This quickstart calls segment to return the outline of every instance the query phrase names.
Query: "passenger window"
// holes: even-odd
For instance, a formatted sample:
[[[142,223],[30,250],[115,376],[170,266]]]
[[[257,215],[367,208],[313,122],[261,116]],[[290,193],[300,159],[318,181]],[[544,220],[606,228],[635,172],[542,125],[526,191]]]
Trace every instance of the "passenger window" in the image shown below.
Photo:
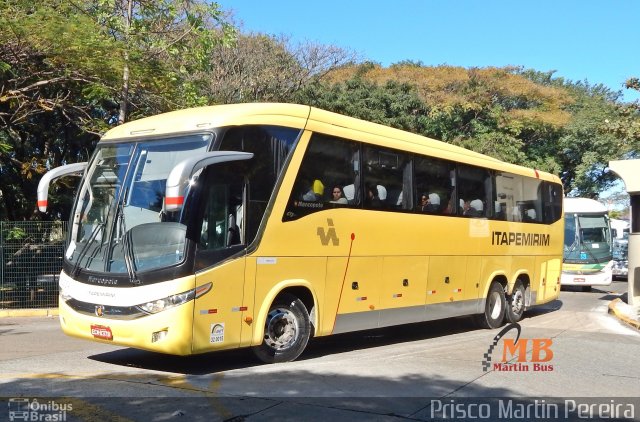
[[[365,188],[363,202],[365,209],[404,210],[411,209],[412,188],[411,179],[411,161],[408,155],[397,151],[373,146],[365,146],[364,151],[363,180]]]
[[[459,205],[458,211],[458,215],[469,217],[489,217],[493,216],[493,210],[495,207],[493,195],[492,179],[489,171],[479,168],[466,165],[459,165],[457,181]]]
[[[539,179],[527,178],[523,178],[523,197],[520,206],[522,210],[523,221],[533,223],[543,223],[543,200],[542,196],[543,194],[542,190],[543,184]]]
[[[252,159],[238,164],[239,172],[246,175],[248,183],[246,218],[245,228],[247,244],[251,243],[257,234],[259,226],[277,181],[300,134],[300,129],[268,125],[260,126],[241,126],[228,128],[218,147],[219,150],[250,152],[255,155]]]
[[[332,208],[347,207],[359,205],[361,201],[361,196],[359,174],[360,156],[358,143],[345,140],[321,134],[313,134],[303,160],[288,202],[283,221],[294,220],[314,212]],[[334,195],[335,191],[340,191],[340,195]]]
[[[543,196],[544,208],[544,223],[550,224],[555,222],[562,218],[562,206],[563,196],[562,187],[560,184],[549,182],[543,182],[544,198]]]
[[[520,206],[523,196],[524,198],[522,176],[506,173],[497,172],[495,177],[496,181],[496,189],[497,197],[496,206],[496,218],[502,220],[518,222],[523,221],[523,211]]]
[[[419,213],[439,214],[443,214],[447,215],[455,213],[454,171],[455,167],[452,163],[442,160],[429,157],[415,157],[415,180],[417,195],[414,210]]]

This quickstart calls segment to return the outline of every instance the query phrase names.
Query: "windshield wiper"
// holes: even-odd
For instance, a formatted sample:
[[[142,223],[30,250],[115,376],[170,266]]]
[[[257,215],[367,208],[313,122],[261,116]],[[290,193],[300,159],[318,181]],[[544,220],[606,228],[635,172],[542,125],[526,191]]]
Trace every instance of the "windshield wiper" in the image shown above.
[[[118,205],[118,217],[120,228],[122,252],[125,264],[130,281],[133,284],[140,284],[140,283],[135,270],[135,263],[133,258],[133,249],[132,247],[129,233],[127,232],[125,220],[123,201],[121,200]],[[123,200],[126,196],[123,195]]]
[[[86,254],[90,246],[93,242],[99,233],[104,230],[105,223],[98,223],[94,228],[90,236],[85,244],[84,244],[72,269],[71,274],[74,277],[78,275],[80,263]],[[93,256],[95,256],[99,248],[95,248]]]

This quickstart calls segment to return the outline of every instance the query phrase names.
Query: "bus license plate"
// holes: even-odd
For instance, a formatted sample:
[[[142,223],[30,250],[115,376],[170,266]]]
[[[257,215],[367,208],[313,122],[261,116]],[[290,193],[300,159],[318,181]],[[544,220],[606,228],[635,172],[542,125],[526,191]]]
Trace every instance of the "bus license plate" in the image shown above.
[[[585,278],[574,278],[574,282],[585,282]]]
[[[113,340],[113,335],[111,330],[109,327],[98,325],[91,325],[91,334],[96,338],[108,340]]]

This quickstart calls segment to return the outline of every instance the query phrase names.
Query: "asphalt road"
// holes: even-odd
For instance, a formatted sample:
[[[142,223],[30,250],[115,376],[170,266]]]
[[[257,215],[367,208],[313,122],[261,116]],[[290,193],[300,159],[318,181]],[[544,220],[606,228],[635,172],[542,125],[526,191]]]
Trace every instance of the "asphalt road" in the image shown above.
[[[467,317],[314,339],[297,362],[272,365],[259,364],[249,350],[231,351],[181,358],[66,338],[59,329],[57,317],[0,318],[0,396],[9,402],[8,412],[17,398],[26,398],[39,413],[64,413],[66,420],[276,420],[431,420],[434,416],[433,411],[465,400],[493,400],[516,397],[529,401],[547,398],[585,400],[589,398],[626,406],[640,395],[640,334],[606,313],[609,302],[627,290],[626,282],[615,282],[607,288],[585,292],[570,288],[563,289],[559,300],[527,312],[521,323],[521,338],[528,341],[527,354],[519,370],[483,370],[484,356],[500,330],[478,330]],[[538,353],[542,370],[533,370],[535,343],[549,340],[546,350]],[[504,351],[499,341],[493,353],[493,364],[500,361]],[[518,355],[507,356],[508,364],[517,364]],[[640,416],[640,402],[636,402],[634,416]],[[32,404],[35,400],[50,407],[44,409]],[[575,411],[568,415],[581,419]],[[0,403],[0,420],[4,416]],[[435,417],[443,417],[439,409]]]

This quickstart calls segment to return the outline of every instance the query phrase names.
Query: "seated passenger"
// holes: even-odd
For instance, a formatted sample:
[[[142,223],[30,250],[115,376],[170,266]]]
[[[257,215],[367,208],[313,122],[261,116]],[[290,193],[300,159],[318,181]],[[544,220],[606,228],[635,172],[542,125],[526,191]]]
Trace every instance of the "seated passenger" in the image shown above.
[[[438,194],[434,193],[430,193],[428,202],[429,202],[428,208],[428,212],[434,213],[438,213],[440,210],[440,198]]]
[[[378,188],[374,185],[368,185],[367,190],[365,201],[365,205],[369,208],[381,208],[382,203],[378,195]]]
[[[465,209],[464,216],[478,217],[483,215],[483,204],[481,200],[480,199],[476,199],[469,202],[465,202]]]
[[[438,213],[440,206],[440,198],[438,194],[434,193],[429,194],[423,193],[420,198],[420,203],[418,207],[418,211],[425,213]]]
[[[332,197],[330,202],[332,203],[341,204],[348,204],[348,202],[344,194],[342,187],[338,185],[336,185],[332,190]]]

